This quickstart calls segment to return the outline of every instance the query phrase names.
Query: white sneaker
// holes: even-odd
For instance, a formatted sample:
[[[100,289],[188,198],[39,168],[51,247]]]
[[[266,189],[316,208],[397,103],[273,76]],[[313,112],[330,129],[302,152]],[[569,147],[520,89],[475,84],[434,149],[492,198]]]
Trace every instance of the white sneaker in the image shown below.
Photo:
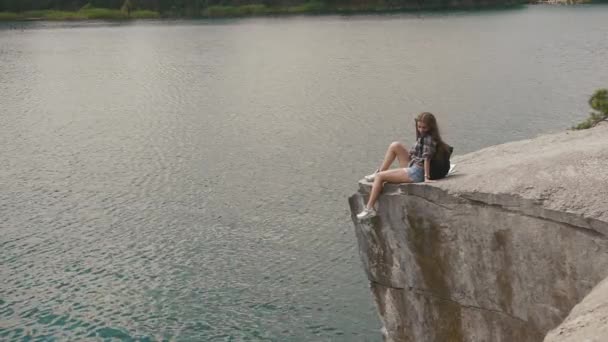
[[[447,174],[447,175],[451,175],[455,173],[457,171],[455,170],[456,164],[452,164],[451,163],[450,168]]]
[[[372,208],[368,208],[366,207],[363,211],[356,215],[359,220],[362,220],[373,217],[377,215],[376,211]]]
[[[375,179],[376,174],[380,171],[378,170],[377,170],[372,174],[364,176],[364,179],[368,182],[373,182]]]

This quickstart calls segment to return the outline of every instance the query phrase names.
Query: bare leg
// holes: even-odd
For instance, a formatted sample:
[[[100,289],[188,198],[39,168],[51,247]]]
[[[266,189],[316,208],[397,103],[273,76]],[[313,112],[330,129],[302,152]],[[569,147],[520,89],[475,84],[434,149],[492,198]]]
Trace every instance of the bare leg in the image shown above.
[[[398,159],[400,167],[403,168],[407,167],[407,166],[410,161],[410,156],[408,151],[406,147],[402,144],[398,142],[392,142],[389,146],[385,155],[384,160],[381,165],[379,171],[383,171],[388,170],[391,165],[396,158]]]
[[[383,187],[383,182],[398,183],[411,183],[412,181],[409,177],[407,172],[402,168],[392,170],[382,171],[377,174],[374,180],[371,191],[369,200],[367,204],[367,208],[373,208],[381,191]]]

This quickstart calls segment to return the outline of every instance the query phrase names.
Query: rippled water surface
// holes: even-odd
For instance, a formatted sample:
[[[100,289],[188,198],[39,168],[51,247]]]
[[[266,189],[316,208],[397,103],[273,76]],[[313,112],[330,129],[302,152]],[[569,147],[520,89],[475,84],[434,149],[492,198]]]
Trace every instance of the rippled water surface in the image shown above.
[[[382,16],[265,18],[248,20],[62,24],[40,23],[0,24],[0,340],[81,340],[89,338],[196,341],[380,341],[379,324],[360,264],[346,199],[357,188],[356,180],[374,169],[392,140],[413,141],[413,115],[426,109],[437,113],[446,139],[462,153],[490,145],[569,127],[586,116],[588,95],[608,81],[608,6],[582,7],[530,7],[512,11]]]

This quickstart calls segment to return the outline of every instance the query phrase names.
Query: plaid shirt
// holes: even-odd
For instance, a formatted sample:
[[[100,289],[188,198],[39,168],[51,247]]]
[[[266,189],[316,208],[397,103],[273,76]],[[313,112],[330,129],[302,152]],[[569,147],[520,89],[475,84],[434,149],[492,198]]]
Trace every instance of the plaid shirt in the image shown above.
[[[411,166],[415,164],[423,168],[423,161],[428,158],[432,158],[436,151],[436,142],[432,139],[431,135],[425,135],[425,136],[418,138],[414,147],[409,151],[411,160],[409,165]]]

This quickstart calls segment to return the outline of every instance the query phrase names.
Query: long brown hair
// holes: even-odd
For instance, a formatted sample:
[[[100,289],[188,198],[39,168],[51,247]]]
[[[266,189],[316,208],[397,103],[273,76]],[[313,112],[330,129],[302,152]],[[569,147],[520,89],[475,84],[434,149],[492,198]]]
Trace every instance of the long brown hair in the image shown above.
[[[422,112],[416,117],[415,122],[416,139],[419,140],[420,136],[417,126],[418,121],[422,121],[429,129],[428,134],[430,134],[433,140],[437,145],[436,155],[441,155],[446,152],[448,148],[442,139],[440,133],[436,118],[432,113],[428,112]]]

